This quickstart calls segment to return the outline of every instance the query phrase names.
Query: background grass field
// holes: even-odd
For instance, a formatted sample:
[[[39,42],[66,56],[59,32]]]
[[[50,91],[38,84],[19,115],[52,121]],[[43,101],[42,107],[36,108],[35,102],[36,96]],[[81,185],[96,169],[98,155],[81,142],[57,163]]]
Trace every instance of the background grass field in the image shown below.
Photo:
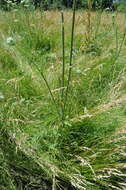
[[[0,190],[11,190],[50,189],[54,190],[59,189],[80,189],[93,190],[126,189],[126,52],[126,42],[125,38],[126,32],[126,25],[125,14],[114,12],[91,12],[90,15],[85,11],[77,11],[76,16],[74,42],[72,74],[72,78],[65,112],[66,116],[63,127],[50,96],[50,94],[38,68],[44,73],[56,102],[60,113],[61,113],[62,101],[61,96],[62,90],[61,86],[62,74],[62,57],[61,16],[59,11],[45,11],[47,12],[18,10],[9,12],[0,12],[0,130],[1,134],[0,139]],[[65,89],[69,67],[72,13],[71,11],[64,11],[65,27]]]

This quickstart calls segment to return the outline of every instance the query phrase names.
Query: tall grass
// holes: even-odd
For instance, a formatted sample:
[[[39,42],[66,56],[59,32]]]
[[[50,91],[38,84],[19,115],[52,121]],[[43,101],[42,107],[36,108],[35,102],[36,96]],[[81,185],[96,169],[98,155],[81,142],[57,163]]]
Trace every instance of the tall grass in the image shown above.
[[[72,61],[73,55],[73,49],[74,35],[75,20],[76,3],[76,0],[74,0],[73,5],[73,10],[72,25],[71,36],[71,40],[70,55],[69,65],[68,76],[67,83],[65,95],[64,102],[64,108],[63,108],[65,113],[66,110],[66,106],[68,97],[68,93],[70,89],[71,76],[72,72],[72,63],[73,59]]]
[[[76,2],[76,0],[74,0],[73,3],[73,12],[72,21],[71,38],[70,55],[69,65],[68,76],[66,87],[66,90],[64,90],[65,84],[65,41],[64,24],[64,15],[62,11],[61,13],[61,17],[62,33],[61,37],[62,41],[62,77],[61,86],[58,88],[62,88],[61,91],[62,91],[61,98],[61,105],[60,104],[58,108],[58,106],[54,96],[51,90],[51,88],[46,78],[43,73],[39,68],[36,64],[36,66],[38,71],[40,72],[41,76],[45,82],[46,85],[49,91],[51,97],[56,109],[60,121],[61,119],[64,128],[64,123],[66,115],[66,106],[68,97],[68,93],[70,89],[69,90],[70,86],[71,78],[72,66],[73,50],[74,33],[75,21]],[[61,107],[62,113],[60,113],[60,107]]]
[[[1,137],[0,150],[1,148],[0,161],[2,166],[0,170],[0,184],[3,189],[8,189],[9,185],[14,189],[32,189],[36,188],[40,189],[44,188],[51,189],[84,189],[89,190],[94,189],[98,190],[103,189],[125,189],[125,127],[126,123],[125,114],[126,91],[125,62],[125,40],[123,18],[122,14],[116,15],[115,20],[118,24],[118,48],[119,54],[115,55],[116,40],[115,31],[111,13],[99,13],[91,12],[91,36],[94,36],[96,43],[90,51],[84,51],[80,48],[83,42],[87,39],[84,33],[87,32],[85,19],[87,13],[83,11],[76,12],[76,22],[75,19],[75,5],[73,12],[64,11],[59,18],[59,12],[55,11],[41,13],[38,11],[26,13],[20,11],[7,13],[0,13],[1,20],[0,25],[0,64],[0,125]],[[8,37],[13,38],[13,43],[8,42]],[[96,44],[100,50],[100,54],[95,53],[97,48]],[[118,55],[118,59],[114,61],[114,58]],[[67,118],[69,109],[71,114]],[[73,19],[71,30],[71,18]],[[73,53],[74,55],[74,65],[73,62]],[[77,23],[75,31],[75,23]],[[76,46],[73,45],[75,41]]]

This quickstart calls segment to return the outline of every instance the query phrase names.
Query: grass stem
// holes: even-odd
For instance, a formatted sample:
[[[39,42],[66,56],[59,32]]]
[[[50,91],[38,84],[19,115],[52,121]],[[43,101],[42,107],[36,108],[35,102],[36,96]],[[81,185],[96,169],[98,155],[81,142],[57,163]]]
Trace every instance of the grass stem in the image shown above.
[[[62,28],[62,82],[61,87],[62,85],[62,89],[61,94],[62,92],[61,97],[61,102],[62,116],[62,121],[64,124],[64,92],[65,78],[65,40],[64,25],[64,15],[62,10],[61,14],[61,18]]]
[[[51,97],[54,105],[56,109],[58,117],[59,117],[60,120],[61,118],[60,112],[55,99],[52,92],[49,84],[44,74],[38,66],[39,65],[35,64],[37,70],[39,71],[40,75],[44,81],[48,90]]]
[[[73,53],[73,49],[74,35],[75,21],[76,6],[76,0],[74,0],[73,5],[73,11],[72,24],[71,37],[71,41],[70,56],[69,66],[68,77],[67,84],[65,96],[64,101],[64,113],[66,110],[66,106],[68,97],[68,93],[70,89],[71,76],[72,72],[72,65]]]

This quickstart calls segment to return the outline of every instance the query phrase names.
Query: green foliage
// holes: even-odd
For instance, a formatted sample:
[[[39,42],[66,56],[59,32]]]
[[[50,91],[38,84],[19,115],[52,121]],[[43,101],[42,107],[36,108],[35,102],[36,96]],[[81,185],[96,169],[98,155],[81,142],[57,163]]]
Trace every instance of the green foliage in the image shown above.
[[[63,126],[57,115],[55,107],[51,100],[49,92],[40,73],[42,72],[46,78],[52,93],[59,107],[62,105],[62,91],[61,84],[62,70],[61,66],[62,60],[61,28],[59,14],[57,11],[45,12],[36,11],[28,12],[24,10],[18,10],[10,12],[0,12],[0,32],[2,35],[0,37],[0,130],[1,134],[0,139],[0,187],[4,189],[15,190],[27,190],[31,189],[48,190],[55,186],[59,189],[85,189],[89,190],[112,189],[124,189],[125,181],[125,155],[126,123],[125,88],[126,84],[125,75],[126,74],[125,63],[125,29],[118,19],[123,18],[123,14],[115,15],[113,20],[113,14],[109,13],[92,13],[91,18],[91,31],[89,37],[91,41],[87,41],[84,19],[86,20],[85,12],[78,11],[75,35],[75,43],[72,49],[74,60],[72,67],[72,73],[66,108],[66,118]],[[69,69],[70,26],[71,22],[71,12],[64,12],[65,24],[65,60],[64,87],[66,87]]]
[[[51,0],[53,1],[47,0],[32,0],[34,1],[29,0],[19,1],[21,0],[14,1],[10,1],[2,0],[0,1],[1,7],[5,10],[10,10],[14,8],[14,9],[21,8],[30,9],[39,8],[43,10],[52,9],[57,9],[72,8],[72,0],[64,0],[66,1],[60,0]],[[103,1],[101,0],[95,0],[93,1],[92,2],[92,7],[93,9],[111,7],[112,5],[112,0]],[[78,0],[76,6],[78,8],[88,8],[89,4],[88,5],[88,0]]]
[[[116,7],[119,12],[123,12],[126,13],[126,3],[116,3],[115,5]]]

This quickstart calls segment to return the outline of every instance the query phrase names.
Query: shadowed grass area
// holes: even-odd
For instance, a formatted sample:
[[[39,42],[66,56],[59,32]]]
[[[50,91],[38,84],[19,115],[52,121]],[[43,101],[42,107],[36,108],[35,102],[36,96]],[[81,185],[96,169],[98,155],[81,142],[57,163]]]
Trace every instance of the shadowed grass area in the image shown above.
[[[43,73],[47,80],[58,107],[60,115],[62,112],[61,105],[63,104],[62,99],[62,58],[61,27],[60,13],[58,11],[42,12],[36,11],[28,12],[20,10],[9,12],[0,12],[0,117],[0,129],[1,133],[0,142],[0,186],[2,190],[6,189],[10,190],[51,189],[80,189],[92,190],[125,189],[126,165],[125,147],[126,137],[126,93],[125,88],[126,84],[125,69],[125,29],[124,25],[125,21],[125,15],[117,13],[91,12],[91,24],[90,39],[87,33],[88,24],[86,11],[78,11],[76,15],[74,45],[73,51],[74,61],[72,67],[72,73],[69,93],[68,94],[65,113],[66,117],[63,127],[49,93],[47,87],[42,79],[39,70]],[[66,89],[69,70],[69,54],[71,34],[71,21],[72,15],[71,11],[64,11],[65,26],[65,65],[64,82],[63,87]]]

